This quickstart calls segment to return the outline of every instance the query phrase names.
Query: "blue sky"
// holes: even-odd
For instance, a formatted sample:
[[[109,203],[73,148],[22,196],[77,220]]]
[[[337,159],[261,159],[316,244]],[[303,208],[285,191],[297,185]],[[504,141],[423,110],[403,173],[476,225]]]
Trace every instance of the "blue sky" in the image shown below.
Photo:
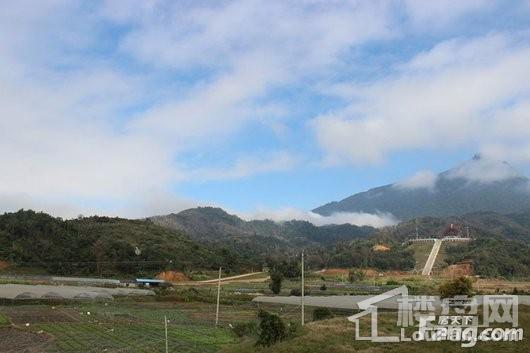
[[[44,0],[3,2],[0,6],[0,160],[0,212],[33,207],[65,218],[81,214],[102,214],[137,217],[174,212],[198,205],[216,205],[248,218],[311,218],[310,209],[372,187],[444,171],[480,153],[492,159],[507,160],[528,176],[530,169],[530,81],[530,1],[459,0],[333,1],[156,1],[98,1]],[[351,223],[364,223],[363,215],[352,215]]]

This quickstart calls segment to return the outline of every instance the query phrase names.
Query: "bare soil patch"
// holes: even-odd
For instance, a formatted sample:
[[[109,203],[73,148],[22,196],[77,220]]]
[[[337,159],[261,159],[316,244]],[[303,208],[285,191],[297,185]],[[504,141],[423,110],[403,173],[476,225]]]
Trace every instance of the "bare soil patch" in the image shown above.
[[[12,327],[7,327],[3,328],[0,328],[0,353],[32,353],[43,352],[48,347],[53,344],[51,337],[45,334],[39,334]]]
[[[5,261],[0,261],[0,271],[3,270],[4,270],[10,267],[10,263]]]
[[[70,313],[62,309],[52,309],[51,311],[49,307],[21,306],[14,306],[12,307],[6,307],[0,308],[1,312],[7,316],[8,316],[11,322],[16,325],[23,325],[27,323],[31,324],[65,322],[73,322],[77,321],[74,313]]]
[[[155,277],[158,279],[164,280],[168,282],[182,282],[189,281],[189,279],[184,273],[176,271],[165,271],[160,273]]]
[[[348,269],[338,268],[330,268],[328,269],[322,270],[321,273],[323,275],[328,275],[332,276],[336,275],[340,276],[341,275],[346,275],[346,277],[349,273],[349,271]]]
[[[372,247],[372,250],[378,252],[383,252],[391,250],[389,249],[391,248],[383,244],[377,244]]]

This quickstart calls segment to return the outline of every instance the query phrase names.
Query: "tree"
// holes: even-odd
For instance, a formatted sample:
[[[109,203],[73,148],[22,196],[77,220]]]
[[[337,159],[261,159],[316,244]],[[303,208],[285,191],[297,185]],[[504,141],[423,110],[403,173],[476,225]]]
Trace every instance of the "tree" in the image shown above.
[[[268,265],[270,269],[276,270],[282,273],[283,277],[292,279],[301,277],[301,265],[300,261],[296,258],[292,258],[290,259],[285,259],[281,261],[269,259]]]
[[[365,272],[359,269],[352,269],[349,271],[349,275],[348,278],[350,282],[357,282],[362,281],[365,277],[366,276]]]
[[[286,326],[285,325],[279,316],[275,315],[263,310],[259,310],[258,317],[260,321],[259,324],[257,345],[266,346],[270,346],[286,338],[287,334]]]
[[[270,281],[269,287],[274,294],[279,294],[281,289],[283,278],[283,274],[279,271],[275,269],[273,269],[270,273],[271,283]]]
[[[460,277],[450,281],[446,282],[439,286],[440,297],[445,298],[453,297],[459,295],[468,295],[468,296],[472,294],[472,287],[473,287],[471,279],[466,277]]]

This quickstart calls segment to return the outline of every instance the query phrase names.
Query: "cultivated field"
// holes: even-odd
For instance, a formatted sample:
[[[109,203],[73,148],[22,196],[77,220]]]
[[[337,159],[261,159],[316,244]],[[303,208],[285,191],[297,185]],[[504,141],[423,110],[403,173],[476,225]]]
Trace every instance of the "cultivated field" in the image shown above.
[[[1,322],[0,337],[9,337],[8,343],[0,345],[0,352],[21,352],[22,347],[30,352],[165,352],[164,314],[168,320],[168,339],[171,352],[215,352],[223,345],[235,342],[235,337],[226,326],[226,319],[221,328],[215,328],[213,322],[215,312],[211,305],[200,304],[118,301],[111,302],[94,302],[53,305],[17,305],[0,307]],[[205,314],[206,307],[212,311]],[[231,308],[222,307],[224,311]],[[8,322],[13,325],[7,327]]]
[[[347,322],[345,317],[352,314],[353,310],[333,310],[335,319],[310,324],[314,308],[306,306],[305,315],[308,325],[293,337],[271,348],[255,348],[255,335],[238,336],[234,328],[240,324],[257,323],[257,309],[262,308],[277,314],[289,325],[298,325],[301,314],[299,305],[252,303],[251,299],[258,295],[271,295],[267,282],[256,281],[260,275],[253,275],[250,281],[236,282],[228,281],[222,285],[219,328],[214,327],[216,303],[216,283],[182,284],[169,289],[156,290],[156,296],[130,297],[119,297],[107,300],[66,300],[57,298],[4,300],[0,308],[0,352],[58,353],[79,352],[165,352],[164,315],[168,320],[168,340],[170,352],[277,352],[405,352],[410,353],[428,350],[433,353],[448,353],[461,351],[459,346],[452,343],[381,345],[358,342],[353,339],[353,325]],[[346,269],[335,269],[327,271],[308,273],[306,279],[307,294],[315,296],[377,294],[404,284],[415,294],[436,294],[438,285],[446,279],[436,277],[428,278],[407,273],[372,273],[359,283],[348,283]],[[486,279],[475,279],[474,290],[485,293],[511,293],[515,287],[524,293],[530,290],[529,282]],[[527,340],[518,344],[481,344],[469,352],[496,352],[500,347],[505,352],[526,352],[529,347]],[[300,280],[284,280],[280,295],[288,296],[292,289],[300,287]],[[524,307],[520,314],[520,322],[526,332],[530,332],[530,309]],[[387,321],[382,330],[395,328],[395,322]]]

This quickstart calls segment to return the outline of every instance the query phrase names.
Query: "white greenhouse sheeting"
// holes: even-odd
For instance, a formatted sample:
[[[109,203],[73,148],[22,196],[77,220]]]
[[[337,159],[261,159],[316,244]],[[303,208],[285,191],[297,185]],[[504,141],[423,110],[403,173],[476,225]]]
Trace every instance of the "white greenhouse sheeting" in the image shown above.
[[[9,299],[111,299],[117,296],[143,296],[156,294],[151,290],[122,288],[112,288],[67,286],[39,285],[4,284],[0,286],[0,298]]]

